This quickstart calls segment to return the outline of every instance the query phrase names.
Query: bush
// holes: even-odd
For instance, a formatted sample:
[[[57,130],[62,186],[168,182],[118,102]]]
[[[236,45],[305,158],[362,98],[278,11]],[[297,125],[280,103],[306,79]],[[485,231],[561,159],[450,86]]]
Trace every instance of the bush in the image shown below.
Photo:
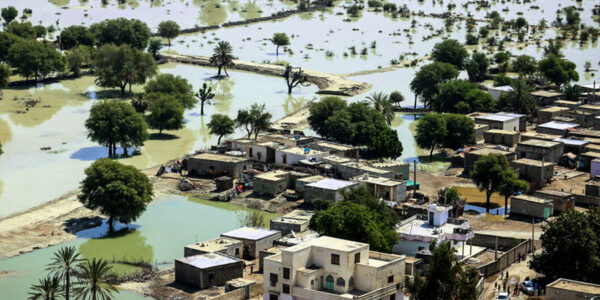
[[[470,33],[469,32],[466,36],[466,44],[469,45],[476,45],[478,44],[478,40],[477,36],[474,35]]]
[[[394,12],[398,9],[397,8],[396,4],[392,3],[385,3],[383,6],[383,10],[387,12]]]
[[[511,85],[512,81],[505,73],[498,73],[494,78],[494,85],[495,87],[500,86],[504,86]]]
[[[377,8],[382,7],[382,3],[380,1],[376,0],[369,0],[368,2],[368,6],[372,8]]]

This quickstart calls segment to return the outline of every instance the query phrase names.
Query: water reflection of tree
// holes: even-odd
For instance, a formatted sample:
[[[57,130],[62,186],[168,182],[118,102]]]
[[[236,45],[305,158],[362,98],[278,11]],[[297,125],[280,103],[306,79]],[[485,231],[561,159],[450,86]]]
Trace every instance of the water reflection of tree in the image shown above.
[[[54,5],[60,7],[67,6],[70,2],[70,0],[49,0],[47,1]]]
[[[288,96],[285,100],[285,101],[282,105],[285,115],[288,115],[297,111],[302,108],[307,101],[308,100],[304,97],[295,97],[292,95],[288,95]]]
[[[204,119],[204,115],[200,117],[200,122],[199,135],[202,139],[202,143],[204,144],[208,144],[207,143],[212,136],[209,131],[208,127],[207,127]]]
[[[245,20],[257,18],[261,16],[262,15],[262,11],[260,6],[254,1],[247,1],[239,11],[239,14],[241,18]]]
[[[216,80],[212,80],[209,84],[215,94],[215,106],[216,110],[220,113],[227,114],[230,110],[233,98],[231,91],[235,83],[231,77],[228,77]]]
[[[227,12],[221,1],[215,0],[204,1],[200,0],[194,0],[194,4],[200,7],[200,12],[199,19],[202,24],[207,25],[217,25],[221,24],[225,22],[227,18]]]
[[[5,145],[10,141],[12,140],[12,133],[11,128],[8,122],[4,121],[5,120],[0,120],[0,144],[1,142],[4,146]]]

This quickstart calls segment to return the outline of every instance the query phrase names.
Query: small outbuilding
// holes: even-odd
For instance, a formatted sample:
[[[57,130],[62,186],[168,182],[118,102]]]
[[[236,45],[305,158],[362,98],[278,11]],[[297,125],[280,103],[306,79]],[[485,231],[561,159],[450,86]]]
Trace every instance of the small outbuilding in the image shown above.
[[[551,106],[549,107],[539,108],[537,112],[537,118],[538,124],[541,124],[549,122],[553,120],[554,118],[559,117],[567,117],[570,110],[570,108],[566,107],[555,106]]]
[[[347,180],[356,176],[364,174],[368,174],[371,176],[376,176],[390,178],[395,178],[395,172],[393,171],[381,169],[366,165],[361,163],[355,162],[349,162],[337,166],[337,169],[340,174],[341,178]]]
[[[368,174],[364,174],[355,177],[350,180],[353,181],[358,182],[365,186],[368,191],[374,196],[384,200],[398,203],[399,202],[405,202],[407,199],[407,185],[405,180],[389,179],[391,178],[369,176]]]
[[[569,131],[580,127],[580,125],[576,123],[572,123],[555,121],[551,121],[541,124],[537,125],[535,131],[539,133],[558,135],[562,137],[566,137]]]
[[[587,172],[591,170],[592,161],[598,159],[600,159],[600,152],[589,151],[581,154],[580,155],[580,164],[579,169],[580,169]]]
[[[322,157],[321,160],[325,163],[335,166],[354,161],[353,160],[353,159],[336,155],[327,155],[329,156]]]
[[[221,237],[225,237],[242,241],[243,247],[242,257],[245,259],[254,259],[258,257],[260,251],[272,247],[274,241],[278,239],[282,236],[280,231],[262,228],[248,227],[243,227],[221,234]]]
[[[272,230],[276,230],[280,231],[284,235],[288,234],[292,232],[297,233],[302,232],[307,230],[311,219],[315,212],[304,210],[294,210],[280,217],[275,218],[270,220],[270,227]]]
[[[578,102],[574,101],[564,100],[557,100],[553,102],[554,107],[555,106],[562,107],[566,107],[570,109],[574,109],[579,105]]]
[[[275,162],[278,164],[297,165],[302,160],[312,161],[313,160],[318,160],[323,157],[329,155],[329,153],[325,151],[321,151],[312,149],[308,147],[294,147],[281,149],[276,150],[275,155]]]
[[[533,139],[517,143],[516,150],[517,158],[527,158],[541,160],[545,160],[546,162],[550,162],[557,163],[560,159],[564,152],[564,146],[562,142],[548,141],[538,140]]]
[[[307,203],[312,203],[314,200],[319,199],[325,201],[333,202],[337,202],[343,200],[343,193],[348,190],[359,185],[357,182],[328,178],[326,178],[319,181],[305,185],[304,190],[304,201]]]
[[[570,111],[568,117],[573,119],[575,123],[578,123],[582,127],[586,128],[593,127],[594,125],[594,118],[599,114],[596,112],[591,112],[586,110],[580,109],[575,109],[577,110]]]
[[[520,125],[520,118],[519,116],[500,113],[496,113],[494,114],[480,115],[475,117],[474,120],[476,124],[483,124],[488,125],[490,129],[497,129],[506,130],[519,131]]]
[[[475,135],[475,141],[476,143],[484,140],[484,132],[488,131],[490,129],[489,125],[485,124],[475,124],[475,129],[474,127]]]
[[[201,176],[214,176],[212,177],[228,176],[234,178],[238,178],[242,177],[244,171],[252,169],[252,161],[246,157],[225,155],[209,153],[201,153],[187,158],[188,172]]]
[[[409,177],[410,163],[401,161],[387,161],[385,162],[379,162],[371,163],[370,165],[375,168],[383,170],[391,171],[395,173],[397,179],[409,179]]]
[[[213,253],[208,253],[181,258],[175,260],[175,282],[182,284],[195,289],[205,289],[214,286],[219,286],[224,285],[226,281],[243,276],[243,261],[217,252]]]
[[[564,153],[573,153],[578,155],[579,154],[585,152],[586,146],[590,144],[590,142],[585,140],[578,139],[562,138],[558,138],[554,140],[556,142],[563,143],[564,147]]]
[[[220,237],[221,238],[217,238],[192,244],[185,246],[184,251],[184,256],[187,257],[201,254],[218,252],[232,257],[241,258],[242,248],[242,242],[238,240]]]
[[[525,195],[518,195],[511,198],[510,211],[510,215],[517,215],[542,219],[545,219],[551,216],[553,211],[553,207],[552,200],[545,199],[533,196]]]
[[[539,90],[531,92],[531,95],[535,97],[539,101],[540,105],[545,106],[551,104],[556,101],[559,100],[564,97],[564,94],[556,91],[548,90],[550,91],[544,90]]]
[[[519,178],[526,180],[529,182],[540,183],[546,182],[552,178],[554,174],[554,169],[557,164],[550,162],[543,162],[539,160],[530,159],[526,158],[520,158],[522,159],[517,159],[510,162],[512,168],[518,169]]]
[[[512,147],[519,142],[520,137],[520,133],[516,131],[508,130],[492,129],[484,132],[484,142],[487,144],[503,145],[508,147]]]
[[[295,184],[295,191],[299,193],[303,193],[304,191],[305,185],[316,182],[327,178],[321,175],[313,175],[315,176],[311,176],[298,179]]]
[[[498,87],[492,86],[487,86],[485,87],[487,91],[496,101],[500,98],[501,94],[513,91],[513,89],[510,85],[506,85],[504,86],[496,86]]]
[[[509,162],[515,159],[515,152],[506,151],[490,148],[483,148],[476,150],[467,152],[465,155],[465,161],[464,166],[465,172],[469,172],[473,170],[476,161],[482,156],[490,154],[500,154],[506,156]]]
[[[253,181],[253,192],[261,194],[267,194],[273,196],[283,192],[287,189],[288,184],[290,175],[290,172],[281,170],[276,170],[264,173],[254,176]]]
[[[535,192],[535,196],[546,199],[549,199],[553,201],[553,208],[555,214],[569,211],[573,209],[575,204],[575,198],[573,194],[568,192],[561,191],[549,189],[543,189]]]
[[[532,131],[527,131],[529,132],[525,132],[521,133],[521,137],[520,140],[523,141],[534,139],[539,140],[554,141],[555,139],[563,137],[562,135],[557,135],[540,133]]]
[[[560,278],[547,285],[546,290],[546,300],[591,300],[600,296],[600,285],[596,284],[572,280],[563,278]]]

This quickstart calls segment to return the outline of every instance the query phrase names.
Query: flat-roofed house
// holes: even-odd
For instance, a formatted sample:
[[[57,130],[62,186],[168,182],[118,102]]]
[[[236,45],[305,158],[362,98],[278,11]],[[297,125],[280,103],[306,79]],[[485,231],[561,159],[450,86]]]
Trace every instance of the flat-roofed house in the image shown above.
[[[587,172],[591,170],[592,161],[596,159],[600,159],[600,152],[590,151],[586,151],[588,152],[581,153],[580,156],[581,160],[580,161],[580,169]]]
[[[384,200],[398,203],[399,202],[405,202],[407,198],[407,186],[405,180],[389,179],[391,178],[369,176],[368,174],[362,174],[364,175],[359,175],[351,179],[351,181],[355,181],[360,183],[365,186],[368,191],[374,196]]]
[[[243,272],[244,264],[242,260],[222,254],[218,252],[197,255],[181,258],[175,260],[175,282],[197,289],[205,289],[214,286],[224,285],[226,281],[243,276]]]
[[[303,193],[305,185],[308,184],[313,183],[324,179],[327,178],[321,175],[313,175],[315,176],[311,176],[300,178],[296,181],[295,186],[295,191]]]
[[[557,163],[564,152],[564,146],[562,142],[548,141],[538,140],[533,139],[517,143],[516,150],[517,158],[527,158],[539,160],[545,160],[546,162],[550,162]]]
[[[375,168],[383,170],[393,171],[398,179],[409,179],[409,177],[410,163],[401,161],[387,161],[383,162],[379,162],[371,163],[370,165]]]
[[[516,131],[508,130],[493,129],[485,132],[484,135],[484,142],[487,144],[503,145],[508,147],[512,147],[519,142],[520,138],[520,133]]]
[[[580,125],[576,123],[572,123],[555,121],[551,121],[541,124],[537,125],[535,131],[539,133],[550,134],[555,135],[559,135],[562,137],[566,137],[569,132],[569,130],[576,129],[580,127]]]
[[[320,199],[324,201],[335,202],[343,200],[343,193],[348,190],[359,185],[357,182],[328,178],[326,178],[319,181],[307,184],[304,187],[304,201],[307,203],[312,203],[315,199]]]
[[[594,125],[594,118],[599,114],[596,112],[591,112],[587,110],[580,109],[576,109],[569,112],[568,117],[573,119],[575,123],[577,123],[581,125],[581,127],[587,128],[595,126]]]
[[[489,126],[489,129],[497,129],[506,130],[519,131],[520,125],[520,117],[518,116],[504,114],[500,113],[491,114],[475,116],[474,120],[476,124],[484,124]]]
[[[571,193],[557,190],[549,189],[543,189],[535,192],[535,196],[542,198],[549,199],[553,201],[553,209],[555,213],[561,213],[569,211],[573,209],[575,204],[575,196]]]
[[[555,101],[559,100],[564,97],[564,94],[556,91],[539,90],[531,92],[531,95],[538,99],[540,105],[545,106],[551,104]]]
[[[562,107],[566,107],[570,109],[574,109],[580,104],[576,101],[562,100],[557,100],[553,102],[554,107],[555,106]]]
[[[249,227],[243,227],[221,234],[221,237],[225,237],[242,241],[243,247],[242,257],[245,259],[254,259],[259,257],[259,251],[272,247],[275,240],[281,238],[281,232],[276,230],[271,230],[263,228]]]
[[[307,147],[294,147],[281,149],[276,150],[275,155],[275,162],[278,164],[297,165],[300,161],[305,160],[310,161],[314,159],[318,160],[323,157],[329,155],[329,153],[325,151],[314,150]]]
[[[600,296],[600,285],[596,284],[572,280],[563,278],[559,278],[546,286],[546,296],[545,296],[547,300],[591,300]]]
[[[557,164],[550,162],[542,162],[541,160],[537,160],[525,158],[520,158],[522,159],[517,159],[510,162],[511,167],[518,169],[519,178],[535,183],[542,183],[546,182],[551,179],[554,175],[554,169]]]
[[[475,124],[475,129],[474,127],[475,135],[475,142],[477,143],[484,140],[484,132],[485,132],[491,129],[490,128],[489,125],[485,124]]]
[[[314,212],[305,210],[301,210],[297,209],[290,212],[280,217],[275,218],[270,220],[270,229],[275,230],[281,231],[283,235],[289,234],[293,231],[294,233],[298,233],[306,231],[310,222],[310,220],[314,214]]]
[[[371,166],[356,162],[349,162],[337,166],[337,170],[339,171],[341,177],[346,180],[362,174],[368,174],[372,176],[376,176],[390,178],[395,178],[395,172],[393,171],[376,168]]]
[[[567,107],[551,106],[549,107],[539,108],[537,112],[537,118],[538,124],[541,124],[552,121],[555,117],[567,117],[570,110],[571,109]]]
[[[515,159],[515,152],[506,151],[490,148],[483,148],[476,150],[470,151],[465,154],[465,161],[464,166],[465,172],[469,172],[473,170],[476,161],[482,156],[490,154],[500,154],[506,156],[509,162]]]
[[[519,195],[511,197],[510,211],[510,215],[517,215],[537,218],[541,219],[545,219],[551,216],[553,211],[553,201],[551,200],[538,197],[534,196],[524,195]]]
[[[498,87],[492,86],[487,86],[485,87],[487,91],[496,101],[500,98],[501,94],[513,91],[513,89],[510,85],[506,85],[504,86],[496,86]]]
[[[218,252],[232,257],[241,258],[242,250],[242,242],[238,240],[221,237],[217,238],[192,244],[185,246],[184,251],[184,257],[202,254],[207,253],[211,253]]]
[[[277,170],[267,172],[254,176],[253,181],[253,190],[255,193],[272,195],[273,196],[283,192],[287,189],[289,181],[290,173],[289,171]]]
[[[590,144],[590,142],[585,140],[578,139],[562,138],[558,138],[553,141],[563,143],[564,147],[564,153],[568,153],[570,152],[575,154],[579,154],[585,152],[586,146]]]
[[[531,139],[533,139],[551,141],[555,140],[555,139],[563,137],[563,135],[545,134],[532,131],[527,131],[529,132],[525,132],[521,133],[521,141],[525,141]]]
[[[341,156],[343,157],[356,158],[358,153],[359,149],[358,147],[349,145],[342,144],[326,141],[320,141],[316,142],[317,148],[320,150],[328,152],[331,154]]]
[[[244,171],[252,169],[252,161],[246,157],[225,155],[209,153],[200,153],[187,158],[187,170],[192,173],[202,176],[211,176],[215,177],[226,176],[237,178],[242,177]]]

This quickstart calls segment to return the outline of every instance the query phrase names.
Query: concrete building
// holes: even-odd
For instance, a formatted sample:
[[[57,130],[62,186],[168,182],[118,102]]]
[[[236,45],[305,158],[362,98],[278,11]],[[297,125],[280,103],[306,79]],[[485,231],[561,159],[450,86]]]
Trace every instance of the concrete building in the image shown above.
[[[545,160],[543,161],[557,163],[564,152],[564,145],[560,142],[536,140],[532,139],[523,142],[519,142],[516,147],[515,151],[518,159],[523,158],[527,158],[541,160]]]
[[[501,94],[513,91],[513,88],[509,85],[505,85],[507,86],[496,86],[498,87],[492,86],[485,86],[485,87],[487,91],[496,101],[500,98]]]
[[[327,152],[333,155],[342,156],[340,157],[356,158],[358,155],[359,148],[354,146],[341,144],[327,141],[318,141],[315,148],[319,150]]]
[[[404,265],[404,256],[374,252],[369,250],[368,244],[323,236],[308,242],[280,250],[281,253],[264,258],[264,300],[320,299],[335,300],[390,299],[399,300],[403,299]]]
[[[224,285],[226,281],[243,276],[243,261],[217,252],[197,255],[181,258],[175,260],[175,282],[182,284],[195,289],[205,289],[214,286],[219,286]]]
[[[578,110],[582,110],[593,114],[596,115],[600,115],[600,105],[592,104],[585,104],[578,107]]]
[[[516,131],[520,131],[521,132],[526,131],[527,127],[528,116],[524,114],[520,114],[508,112],[498,112],[497,114],[506,116],[511,117],[517,117],[519,120],[519,126]]]
[[[307,184],[304,187],[304,202],[308,203],[312,203],[314,200],[319,199],[324,201],[335,202],[343,200],[343,193],[348,190],[359,185],[357,182],[348,181],[329,178],[326,178],[319,181]]]
[[[368,174],[371,176],[376,176],[388,178],[395,178],[395,172],[387,170],[380,169],[356,162],[345,163],[337,166],[337,169],[343,179],[347,180],[356,176],[364,174]]]
[[[600,152],[589,151],[581,154],[580,155],[580,164],[579,169],[580,169],[587,172],[591,170],[592,161],[598,159],[600,159]]]
[[[243,247],[242,257],[245,259],[253,259],[258,257],[260,251],[272,247],[275,240],[281,238],[281,231],[271,230],[263,228],[243,227],[221,234],[221,237],[225,237],[242,241]]]
[[[568,153],[579,154],[585,152],[586,146],[591,143],[590,142],[585,140],[576,139],[564,138],[558,138],[552,141],[558,142],[563,144],[564,149],[564,153]]]
[[[290,176],[290,172],[281,170],[275,170],[268,172],[264,173],[254,176],[253,181],[253,192],[261,194],[266,194],[274,196],[285,191],[288,187]]]
[[[554,141],[555,139],[563,137],[563,135],[557,135],[540,133],[532,131],[527,131],[529,132],[525,132],[521,133],[521,141],[524,141],[532,139],[550,141]]]
[[[510,162],[512,168],[518,169],[519,178],[526,180],[533,183],[541,183],[549,181],[554,175],[554,169],[557,164],[550,162],[544,162],[543,165],[541,160],[537,160],[525,158],[521,158]]]
[[[407,188],[406,181],[402,180],[393,179],[382,177],[374,177],[367,174],[363,174],[350,179],[353,181],[361,183],[374,196],[384,200],[398,203],[399,202],[405,202],[407,198]]]
[[[596,112],[592,112],[585,110],[581,109],[577,109],[569,112],[568,117],[573,119],[575,123],[577,123],[582,126],[580,127],[589,128],[594,126],[594,118],[599,114]]]
[[[410,163],[401,161],[388,161],[386,162],[381,162],[371,163],[370,166],[382,170],[391,171],[395,173],[397,179],[409,179]]]
[[[593,126],[594,130],[600,130],[600,116],[596,116],[595,118],[594,116]]]
[[[242,177],[244,171],[252,169],[252,161],[246,157],[242,157],[207,153],[201,153],[187,158],[187,169],[190,173],[202,176],[211,176],[215,177],[226,176],[237,178]]]
[[[549,122],[537,125],[535,131],[539,133],[558,135],[562,137],[566,137],[569,131],[580,127],[580,125],[576,123],[571,123],[555,121],[551,121]]]
[[[559,278],[546,286],[546,300],[591,300],[596,297],[600,297],[600,285],[584,282],[561,278]]]
[[[555,106],[562,107],[566,107],[570,109],[574,109],[579,105],[578,102],[574,101],[562,100],[557,100],[553,102],[554,107]]]
[[[273,142],[280,144],[287,148],[298,147],[302,147],[315,141],[313,138],[301,135],[288,135],[276,133],[267,133],[267,134],[260,136],[260,140],[264,141]]]
[[[344,157],[336,155],[329,155],[321,158],[321,160],[325,163],[336,166],[339,165],[350,162],[354,161],[354,159],[346,157]]]
[[[238,140],[227,141],[227,148],[235,151],[240,151],[245,154],[246,157],[251,159],[257,161],[265,163],[271,163],[275,162],[275,150],[283,147],[283,145],[275,142],[257,140],[245,139],[236,139]]]
[[[270,229],[280,231],[284,235],[288,234],[292,232],[297,233],[302,232],[307,230],[311,219],[315,212],[303,210],[294,210],[280,217],[275,218],[270,220]]]
[[[293,147],[291,148],[279,149],[275,151],[275,163],[279,164],[296,165],[302,160],[306,160],[311,161],[315,159],[318,160],[322,157],[330,155],[329,153],[324,151],[320,151],[311,149],[307,147]]]
[[[475,142],[477,143],[484,140],[484,132],[485,132],[491,129],[490,128],[489,125],[485,124],[475,124],[475,129],[474,127],[475,133]]]
[[[520,125],[520,118],[519,116],[500,113],[495,114],[479,115],[474,118],[475,124],[484,124],[489,126],[489,129],[499,129],[504,130],[519,131]]]
[[[484,142],[487,144],[503,145],[508,147],[512,147],[519,142],[520,138],[520,133],[516,131],[508,130],[492,129],[484,132]]]
[[[218,252],[229,256],[237,258],[241,258],[242,250],[243,246],[241,241],[238,240],[220,237],[221,238],[217,238],[185,246],[184,251],[184,257],[187,257],[201,254]]]
[[[570,110],[570,108],[566,107],[555,106],[551,106],[549,107],[539,108],[537,112],[537,123],[540,124],[546,123],[551,121],[556,117],[567,117]]]
[[[553,209],[555,214],[561,213],[569,211],[573,209],[575,204],[575,198],[573,194],[568,192],[561,191],[549,189],[543,189],[535,192],[535,196],[546,199],[549,199],[553,201]]]
[[[533,196],[525,195],[519,195],[511,197],[510,211],[510,215],[518,215],[528,217],[533,217],[541,219],[546,219],[552,215],[553,209],[552,200],[545,199]]]
[[[600,159],[595,159],[591,161],[590,166],[590,178],[593,179],[597,176],[600,176]]]
[[[303,194],[306,183],[307,184],[317,182],[326,178],[327,177],[325,177],[321,175],[315,175],[313,176],[306,177],[302,178],[299,178],[296,182],[295,187],[295,191]]]
[[[513,152],[499,150],[491,148],[483,148],[476,150],[467,152],[465,155],[465,161],[464,166],[465,172],[469,172],[473,170],[475,163],[480,156],[491,154],[501,154],[506,156],[509,162],[515,159],[515,153]]]
[[[549,105],[558,100],[559,100],[564,97],[564,94],[559,92],[554,91],[538,90],[530,93],[532,94],[531,95],[538,99],[539,102],[541,106],[545,106]]]
[[[589,140],[593,143],[590,139],[600,139],[600,130],[595,130],[581,129],[579,130],[573,130],[568,132],[568,137],[573,138]]]
[[[393,248],[393,252],[413,256],[419,251],[425,249],[429,249],[429,244],[433,241],[437,247],[442,243],[449,242],[454,248],[462,243],[464,249],[465,242],[473,238],[474,234],[470,228],[470,224],[468,220],[449,218],[449,211],[453,208],[449,206],[439,206],[435,204],[430,204],[427,209],[427,215],[416,215],[402,221],[396,230],[399,237],[399,242]],[[456,254],[464,257],[465,252]]]

